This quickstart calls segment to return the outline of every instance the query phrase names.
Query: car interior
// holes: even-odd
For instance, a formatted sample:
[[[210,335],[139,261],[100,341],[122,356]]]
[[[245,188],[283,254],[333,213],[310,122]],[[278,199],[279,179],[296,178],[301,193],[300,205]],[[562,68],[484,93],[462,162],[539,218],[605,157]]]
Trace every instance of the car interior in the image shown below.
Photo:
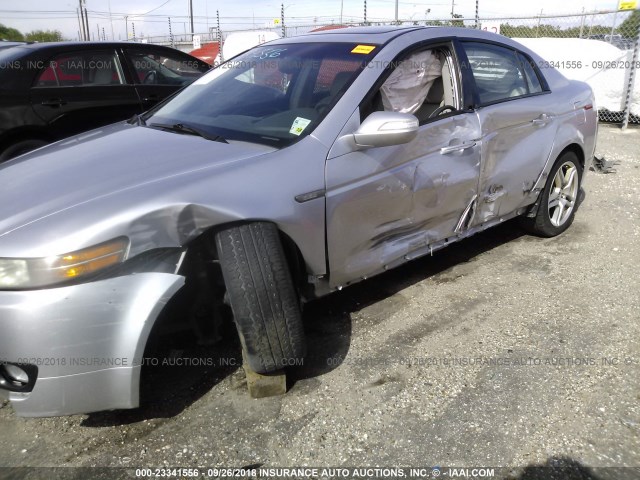
[[[413,53],[402,61],[390,75],[373,98],[370,106],[363,108],[364,117],[373,111],[394,111],[414,114],[422,124],[441,114],[449,113],[458,109],[458,99],[457,90],[453,80],[451,55],[447,48],[434,48]]]

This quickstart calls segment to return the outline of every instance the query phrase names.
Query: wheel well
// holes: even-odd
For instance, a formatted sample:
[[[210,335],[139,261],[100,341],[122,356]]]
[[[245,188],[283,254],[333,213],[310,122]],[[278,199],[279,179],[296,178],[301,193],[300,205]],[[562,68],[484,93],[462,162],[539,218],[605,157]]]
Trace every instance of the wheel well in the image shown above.
[[[194,258],[196,264],[201,263],[202,259],[214,261],[218,259],[217,253],[214,240],[216,233],[227,228],[249,223],[253,221],[240,221],[214,226],[204,232],[190,243],[187,248],[187,256],[185,264],[186,268],[184,273],[194,273],[194,267],[197,272],[197,265],[194,265]],[[294,284],[298,289],[303,290],[308,284],[306,263],[300,249],[292,238],[278,228],[282,246],[288,263]]]
[[[295,286],[301,289],[307,284],[307,274],[306,263],[301,251],[293,239],[279,229],[280,236],[283,247]]]
[[[25,140],[40,140],[48,143],[53,141],[52,137],[48,135],[44,132],[38,129],[22,129],[20,130],[13,130],[6,133],[0,140],[0,153],[7,148],[15,144]]]
[[[583,172],[585,167],[585,157],[583,149],[579,145],[574,143],[567,146],[558,156],[559,159],[563,154],[567,152],[571,152],[575,153],[579,161]]]

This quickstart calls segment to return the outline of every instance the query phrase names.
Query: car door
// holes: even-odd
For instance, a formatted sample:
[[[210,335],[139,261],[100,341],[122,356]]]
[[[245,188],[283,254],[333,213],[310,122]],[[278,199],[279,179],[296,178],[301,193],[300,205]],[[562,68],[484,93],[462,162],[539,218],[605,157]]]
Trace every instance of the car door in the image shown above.
[[[138,94],[144,110],[148,110],[157,103],[194,81],[204,73],[209,70],[210,66],[191,56],[179,51],[166,48],[159,48],[149,45],[128,46],[123,49],[129,67],[132,73]]]
[[[535,64],[523,54],[505,46],[475,41],[462,41],[461,45],[467,58],[463,72],[476,87],[476,98],[477,112],[482,130],[482,163],[480,177],[478,207],[471,224],[478,225],[512,212],[531,203],[531,190],[542,171],[552,149],[559,123],[554,117],[555,101]]]
[[[36,114],[46,122],[51,132],[57,137],[67,136],[126,119],[142,110],[134,86],[127,83],[122,66],[114,49],[97,49],[82,51],[71,51],[58,54],[44,63],[30,90],[31,105]]]
[[[432,46],[427,49],[438,54],[440,58],[438,77],[429,88],[426,98],[422,96],[417,100],[419,85],[410,85],[406,94],[401,90],[392,95],[383,93],[390,81],[400,87],[407,84],[405,75],[412,75],[412,65],[419,72],[424,61],[409,63],[403,75],[389,74],[379,89],[374,89],[363,102],[360,109],[361,120],[375,110],[408,111],[392,104],[398,99],[410,102],[409,112],[418,115],[421,125],[415,139],[404,145],[363,149],[328,158],[326,165],[326,211],[328,252],[332,286],[338,286],[382,270],[429,251],[432,246],[462,232],[466,226],[464,219],[469,213],[476,197],[480,164],[480,147],[477,141],[481,133],[477,115],[471,110],[463,110],[463,92],[455,53],[451,44]],[[403,65],[423,52],[425,48],[403,56],[398,65]],[[453,108],[440,117],[436,110],[443,104],[450,104]]]

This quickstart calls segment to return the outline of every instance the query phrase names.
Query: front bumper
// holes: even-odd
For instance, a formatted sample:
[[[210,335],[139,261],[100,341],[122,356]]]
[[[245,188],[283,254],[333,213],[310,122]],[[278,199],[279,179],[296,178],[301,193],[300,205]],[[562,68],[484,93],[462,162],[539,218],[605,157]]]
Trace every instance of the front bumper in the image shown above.
[[[139,401],[139,380],[145,345],[152,327],[166,303],[184,285],[184,277],[165,273],[141,273],[66,287],[29,291],[0,291],[0,364],[27,364],[37,366],[37,378],[30,392],[9,392],[8,397],[16,413],[21,416],[50,416],[76,414],[103,410],[138,407]]]

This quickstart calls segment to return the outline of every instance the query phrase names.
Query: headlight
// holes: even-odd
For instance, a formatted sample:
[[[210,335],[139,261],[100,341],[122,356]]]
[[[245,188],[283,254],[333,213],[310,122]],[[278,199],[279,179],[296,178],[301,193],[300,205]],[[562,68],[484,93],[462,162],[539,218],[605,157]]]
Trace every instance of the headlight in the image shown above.
[[[0,258],[0,289],[13,289],[36,288],[72,280],[95,273],[124,261],[126,257],[129,242],[127,238],[121,237],[92,247],[61,255],[43,258],[27,258],[23,259],[5,258]]]

